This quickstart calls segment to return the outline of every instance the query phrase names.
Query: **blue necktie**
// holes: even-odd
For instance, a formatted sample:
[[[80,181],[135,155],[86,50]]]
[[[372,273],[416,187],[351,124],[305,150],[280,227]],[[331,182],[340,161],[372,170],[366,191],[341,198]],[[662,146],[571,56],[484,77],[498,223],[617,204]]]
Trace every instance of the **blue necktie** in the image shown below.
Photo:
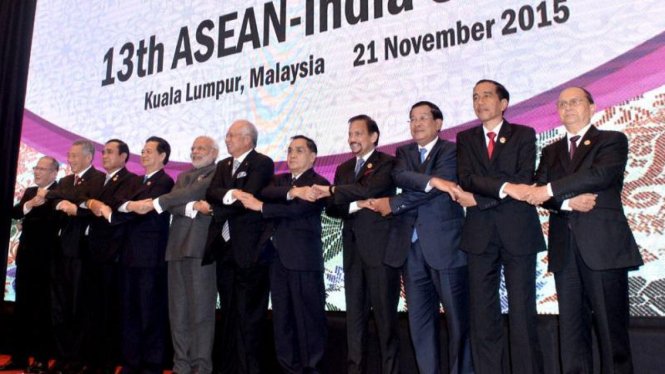
[[[426,157],[427,149],[425,148],[420,148],[419,152],[420,154],[420,162],[421,164],[424,163]],[[417,241],[418,240],[418,236],[416,228],[414,227],[413,233],[412,236],[412,243]]]
[[[360,158],[356,160],[358,161],[357,162],[355,168],[355,177],[357,177],[365,162],[364,159]]]

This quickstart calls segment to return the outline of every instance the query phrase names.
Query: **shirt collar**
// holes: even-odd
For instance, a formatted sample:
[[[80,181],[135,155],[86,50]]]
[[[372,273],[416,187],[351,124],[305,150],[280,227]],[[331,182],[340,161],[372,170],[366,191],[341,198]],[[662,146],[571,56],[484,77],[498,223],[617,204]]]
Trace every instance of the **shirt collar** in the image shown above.
[[[79,179],[83,177],[82,176],[93,166],[91,164],[90,166],[80,172],[75,175],[77,175]]]
[[[251,149],[249,150],[238,157],[233,159],[235,160],[233,161],[237,161],[236,160],[240,163],[242,163],[247,156],[253,149]]]
[[[570,142],[570,138],[574,136],[580,136],[580,138],[578,140],[582,139],[590,128],[591,126],[591,122],[584,127],[576,134],[573,134],[567,131],[566,130],[568,143]]]
[[[436,138],[429,143],[424,146],[420,147],[422,146],[418,145],[418,149],[419,151],[424,148],[425,150],[426,148],[426,154],[429,154],[436,143],[438,139],[438,135]]]
[[[356,157],[356,162],[359,159],[363,159],[364,162],[366,162],[371,156],[375,151],[375,149],[371,149],[373,150],[371,151],[362,157]]]
[[[107,178],[111,178],[117,174],[122,168],[120,168],[112,172],[107,174]]]
[[[494,127],[491,131],[487,129],[484,125],[482,126],[486,141],[488,141],[489,138],[487,136],[488,133],[492,132],[498,135],[504,122],[503,119],[499,124]]]
[[[148,178],[147,179],[151,178],[153,176],[158,172],[162,170],[163,169],[159,169],[149,174],[147,174],[144,176]]]

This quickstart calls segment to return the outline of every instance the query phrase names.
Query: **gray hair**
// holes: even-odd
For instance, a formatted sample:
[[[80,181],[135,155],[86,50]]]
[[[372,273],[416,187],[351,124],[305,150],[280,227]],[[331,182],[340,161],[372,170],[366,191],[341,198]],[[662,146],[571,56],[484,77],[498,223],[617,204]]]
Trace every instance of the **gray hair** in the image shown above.
[[[82,139],[78,139],[80,140],[76,140],[73,144],[73,146],[79,146],[81,147],[84,154],[86,154],[91,155],[94,159],[95,149],[94,145],[90,141]]]

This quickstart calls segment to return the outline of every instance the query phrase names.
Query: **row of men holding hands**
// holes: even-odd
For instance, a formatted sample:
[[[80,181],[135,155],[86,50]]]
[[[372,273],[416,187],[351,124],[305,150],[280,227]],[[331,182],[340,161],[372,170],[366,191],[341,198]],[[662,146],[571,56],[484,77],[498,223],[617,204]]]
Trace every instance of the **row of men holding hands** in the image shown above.
[[[67,158],[74,174],[63,179],[55,190],[40,189],[24,206],[49,203],[69,216],[59,218],[59,245],[64,255],[54,261],[52,301],[57,341],[73,338],[59,333],[58,323],[81,324],[75,318],[65,322],[58,314],[77,314],[63,306],[78,304],[70,291],[82,277],[86,277],[85,303],[95,306],[77,339],[89,342],[86,354],[66,352],[71,342],[59,344],[62,358],[79,371],[106,366],[112,347],[100,347],[101,337],[113,333],[113,295],[120,294],[123,372],[160,370],[165,318],[157,318],[167,300],[175,355],[174,373],[212,373],[215,297],[219,293],[223,317],[215,372],[261,373],[260,342],[271,292],[277,357],[284,372],[320,372],[327,338],[320,212],[342,219],[344,281],[347,312],[348,373],[367,372],[367,326],[371,309],[376,322],[381,350],[381,373],[399,372],[397,305],[403,276],[409,310],[410,330],[420,373],[496,373],[499,367],[515,373],[543,373],[543,361],[536,330],[536,254],[546,249],[535,204],[550,209],[549,270],[554,273],[560,309],[562,371],[567,372],[592,372],[591,337],[592,314],[598,327],[602,370],[633,372],[627,331],[628,311],[627,271],[643,263],[621,207],[621,194],[628,142],[622,133],[598,130],[589,123],[595,108],[592,95],[577,86],[563,90],[556,105],[568,135],[545,149],[536,173],[535,130],[503,119],[510,94],[500,83],[482,79],[473,89],[473,106],[482,125],[460,132],[456,144],[438,138],[444,119],[439,107],[425,100],[411,106],[409,124],[414,142],[398,148],[395,158],[377,150],[380,133],[377,123],[364,114],[349,119],[348,143],[355,157],[338,166],[332,186],[313,170],[318,148],[311,138],[293,136],[287,158],[290,173],[274,175],[274,161],[254,150],[259,134],[248,121],[236,121],[227,132],[225,142],[230,157],[214,164],[219,149],[212,138],[197,137],[192,148],[193,168],[180,174],[175,184],[162,170],[170,152],[167,141],[156,137],[148,139],[140,157],[147,174],[142,180],[123,168],[130,151],[117,138],[106,143],[102,157],[107,176],[90,166],[94,152],[83,142],[75,142]],[[510,362],[504,360],[499,284],[502,266],[509,298]],[[441,368],[438,327],[440,303],[445,311],[449,340],[449,368]],[[67,230],[78,221],[78,235],[68,241]],[[67,248],[83,246],[86,253],[68,253]]]

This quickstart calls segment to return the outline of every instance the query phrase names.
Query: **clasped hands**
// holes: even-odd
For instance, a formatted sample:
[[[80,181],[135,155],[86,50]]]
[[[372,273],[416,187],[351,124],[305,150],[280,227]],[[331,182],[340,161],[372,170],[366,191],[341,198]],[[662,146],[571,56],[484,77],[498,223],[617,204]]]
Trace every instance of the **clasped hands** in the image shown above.
[[[542,205],[543,203],[551,198],[548,193],[547,186],[543,185],[543,186],[520,184],[513,184],[509,183],[504,187],[504,192],[509,196],[516,200],[526,202],[533,205]],[[569,206],[572,210],[586,213],[592,210],[595,206],[597,194],[588,193],[584,193],[569,199]]]

